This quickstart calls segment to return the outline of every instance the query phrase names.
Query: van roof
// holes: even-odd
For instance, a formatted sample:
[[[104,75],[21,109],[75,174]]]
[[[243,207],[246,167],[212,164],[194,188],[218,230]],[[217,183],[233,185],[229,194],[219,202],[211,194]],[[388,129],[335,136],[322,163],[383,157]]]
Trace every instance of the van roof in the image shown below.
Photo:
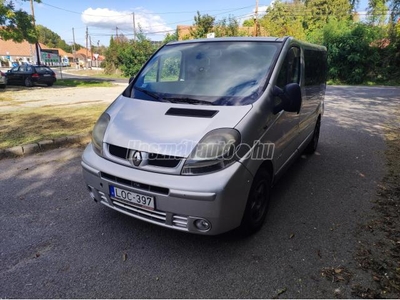
[[[223,37],[219,38],[208,38],[198,39],[179,41],[167,43],[170,45],[175,44],[180,44],[209,42],[213,42],[232,41],[253,41],[274,42],[280,42],[280,43],[284,42],[287,38],[287,37],[282,38],[274,37]]]

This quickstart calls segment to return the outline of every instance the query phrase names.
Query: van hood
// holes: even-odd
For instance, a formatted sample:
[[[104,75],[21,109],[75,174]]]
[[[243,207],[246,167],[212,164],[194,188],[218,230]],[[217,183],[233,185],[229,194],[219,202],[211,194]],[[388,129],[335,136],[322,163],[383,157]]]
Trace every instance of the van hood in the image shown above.
[[[116,100],[108,109],[107,112],[110,116],[110,122],[107,128],[103,142],[121,147],[152,153],[182,157],[188,157],[199,141],[211,130],[222,128],[234,128],[238,123],[251,109],[253,105],[239,106],[218,106],[178,104],[150,101],[128,98],[121,95]]]

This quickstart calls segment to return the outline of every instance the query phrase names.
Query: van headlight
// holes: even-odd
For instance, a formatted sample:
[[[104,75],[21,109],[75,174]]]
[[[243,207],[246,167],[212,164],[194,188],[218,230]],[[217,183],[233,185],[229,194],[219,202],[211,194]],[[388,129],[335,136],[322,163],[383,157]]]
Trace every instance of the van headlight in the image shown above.
[[[184,175],[197,175],[214,172],[223,169],[227,167],[236,161],[236,153],[241,140],[240,133],[234,129],[224,128],[213,130],[206,134],[196,146],[184,164],[181,174]]]
[[[100,117],[96,123],[92,132],[92,141],[93,147],[96,153],[101,156],[102,154],[102,146],[105,133],[110,120],[110,116],[106,113],[103,113]]]

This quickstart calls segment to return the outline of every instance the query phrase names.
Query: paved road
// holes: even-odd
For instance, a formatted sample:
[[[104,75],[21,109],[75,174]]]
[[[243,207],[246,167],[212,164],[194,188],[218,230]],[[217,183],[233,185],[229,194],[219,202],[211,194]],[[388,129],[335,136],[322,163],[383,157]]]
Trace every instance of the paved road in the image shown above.
[[[80,166],[80,149],[55,150],[39,155],[13,160],[0,160],[0,238],[0,298],[193,298],[271,298],[277,296],[284,298],[335,298],[335,292],[346,298],[351,297],[351,284],[360,281],[366,282],[367,278],[356,266],[353,255],[357,242],[355,235],[357,225],[370,210],[377,184],[384,174],[384,156],[385,145],[382,135],[382,127],[391,120],[390,111],[400,104],[399,88],[329,87],[319,149],[316,155],[300,158],[274,189],[273,200],[266,224],[259,233],[246,239],[237,238],[232,234],[216,237],[190,235],[161,228],[119,214],[91,201],[83,185]],[[321,276],[321,268],[344,266],[354,274],[351,283],[333,283]]]

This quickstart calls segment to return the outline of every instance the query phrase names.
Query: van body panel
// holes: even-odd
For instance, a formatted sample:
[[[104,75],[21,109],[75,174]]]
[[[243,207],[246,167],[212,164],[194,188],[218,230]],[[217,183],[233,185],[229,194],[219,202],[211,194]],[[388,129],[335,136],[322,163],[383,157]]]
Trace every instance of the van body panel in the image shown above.
[[[252,105],[240,106],[202,106],[188,107],[188,105],[184,105],[161,102],[143,101],[122,96],[119,95],[118,104],[113,106],[109,112],[111,121],[104,138],[105,143],[137,150],[167,155],[172,155],[180,157],[188,157],[193,149],[205,134],[212,130],[219,128],[234,128],[237,124],[251,109]],[[183,110],[188,109],[202,111],[212,111],[216,113],[213,117],[177,116],[165,114],[172,108],[179,108]]]
[[[171,219],[175,215],[189,217],[193,220],[197,217],[205,218],[213,224],[211,231],[206,234],[218,234],[229,230],[240,225],[243,213],[253,176],[243,165],[238,162],[219,172],[200,176],[172,176],[168,174],[163,174],[148,172],[116,164],[95,154],[92,148],[92,144],[88,144],[82,156],[83,175],[86,184],[93,188],[97,194],[103,193],[102,197],[98,196],[98,201],[112,208],[114,207],[109,191],[110,185],[119,187],[146,195],[155,197],[156,210],[168,214]],[[115,180],[106,179],[102,174],[106,173],[125,180],[142,184],[148,186],[155,186],[168,189],[168,194],[162,194],[141,189],[136,189],[126,183],[119,183]],[[163,224],[167,227],[175,229],[170,219],[165,222],[156,224]],[[189,225],[183,230],[196,233],[203,233],[192,229],[193,223]],[[130,214],[128,209],[122,212],[134,217],[138,216]],[[152,218],[145,218],[146,222]]]

